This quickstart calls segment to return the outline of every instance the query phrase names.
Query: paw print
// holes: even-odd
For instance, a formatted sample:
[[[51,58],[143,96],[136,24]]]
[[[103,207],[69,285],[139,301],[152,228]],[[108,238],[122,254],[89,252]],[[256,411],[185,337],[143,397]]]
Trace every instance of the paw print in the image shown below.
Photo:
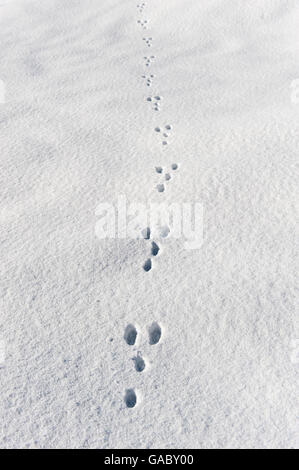
[[[149,47],[153,46],[152,45],[152,37],[143,37],[143,41],[145,41],[146,45]]]
[[[142,78],[145,79],[146,83],[146,86],[150,87],[152,84],[154,76],[155,75],[152,74],[148,75],[142,75]]]
[[[161,110],[160,109],[162,98],[162,97],[158,95],[153,97],[148,97],[147,96],[146,101],[152,104],[153,108],[153,110],[157,111]]]
[[[154,55],[147,57],[146,55],[144,58],[146,67],[149,67],[154,60],[155,58],[155,56]]]
[[[144,8],[145,8],[146,4],[147,3],[141,2],[143,3],[137,4],[137,8],[140,13],[142,13]]]
[[[163,127],[162,128],[158,127],[155,128],[155,132],[159,134],[161,136],[162,140],[162,145],[164,146],[168,145],[168,139],[172,129],[172,125],[168,124]]]
[[[160,174],[158,175],[163,175],[164,182],[158,183],[160,184],[157,184],[156,188],[159,193],[163,193],[166,189],[165,184],[163,183],[165,182],[169,182],[172,178],[172,172],[176,172],[178,169],[178,165],[177,163],[173,163],[172,165],[171,163],[170,169],[165,171],[163,167],[161,166],[156,166],[155,169],[156,173]]]
[[[137,23],[140,24],[140,25],[144,31],[145,30],[147,29],[148,20],[137,20]]]

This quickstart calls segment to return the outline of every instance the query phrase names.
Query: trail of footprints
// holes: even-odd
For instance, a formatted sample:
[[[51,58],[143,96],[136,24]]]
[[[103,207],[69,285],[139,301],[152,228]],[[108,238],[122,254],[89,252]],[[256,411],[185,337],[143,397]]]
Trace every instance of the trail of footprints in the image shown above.
[[[145,273],[149,273],[153,269],[154,260],[161,254],[161,249],[157,241],[153,240],[150,226],[141,230],[141,236],[149,245],[149,254],[142,266]],[[157,192],[162,194],[165,193],[167,185],[173,178],[179,167],[178,163],[173,163],[168,167],[157,165],[154,170],[156,175],[160,175],[156,185]],[[173,126],[168,123],[153,128],[161,144],[162,148],[168,148],[173,131]],[[151,346],[159,343],[162,335],[162,330],[160,326],[157,322],[153,322],[148,329],[148,341]],[[124,339],[129,347],[134,347],[139,334],[135,325],[129,324],[126,328],[124,334]],[[125,391],[124,401],[127,408],[134,408],[138,403],[138,395],[134,388],[130,388]],[[158,112],[161,110],[162,96],[158,94],[154,94],[151,96],[147,96],[145,101],[148,103],[153,111]],[[139,350],[133,358],[132,358],[136,372],[141,373],[146,369],[147,365],[146,361]],[[160,228],[156,238],[163,239],[167,238],[170,232],[170,228],[165,225]],[[155,74],[143,74],[142,77],[147,87],[152,87]],[[149,68],[154,62],[157,56],[151,55],[143,57],[145,67]],[[136,21],[142,30],[147,30],[149,24],[149,20],[140,18]],[[150,48],[153,46],[153,37],[149,36],[143,36],[142,39],[145,47]],[[143,14],[146,5],[146,1],[136,5],[138,13]]]
[[[142,238],[146,240],[150,240],[151,242],[150,257],[146,259],[143,265],[143,268],[145,272],[151,271],[153,266],[153,259],[158,256],[161,250],[158,244],[153,240],[151,240],[151,231],[149,226],[141,231]],[[178,170],[178,164],[174,163],[170,166],[170,170],[165,171],[165,169],[161,166],[155,166],[155,172],[161,176],[161,182],[157,184],[156,188],[159,193],[164,193],[166,187],[166,183],[172,179],[172,175],[171,171],[174,172]],[[160,228],[159,238],[165,238],[169,235],[170,231],[169,226],[165,226]]]
[[[154,241],[152,240],[151,239],[151,231],[149,227],[148,227],[141,231],[141,233],[142,237],[146,240],[151,240],[150,256],[145,262],[143,266],[144,271],[149,272],[152,268],[152,257],[155,257],[159,255],[160,249],[159,245]]]
[[[153,322],[148,329],[148,343],[152,346],[158,344],[161,338],[162,334],[162,330],[160,326],[157,322]],[[133,347],[137,340],[138,333],[137,329],[134,325],[130,324],[126,328],[124,334],[124,339],[128,346]],[[138,396],[136,392],[133,388],[129,388],[125,392],[124,400],[127,408],[134,408],[136,405],[138,400]],[[136,372],[141,373],[146,369],[146,362],[141,353],[141,351],[137,350],[136,355],[132,358]]]

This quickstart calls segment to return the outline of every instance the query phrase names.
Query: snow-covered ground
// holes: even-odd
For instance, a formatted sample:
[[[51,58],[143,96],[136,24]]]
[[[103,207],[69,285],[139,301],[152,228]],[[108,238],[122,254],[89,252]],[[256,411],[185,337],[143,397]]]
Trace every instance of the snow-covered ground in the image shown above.
[[[0,77],[6,94],[0,102],[1,216],[0,393],[0,448],[159,448],[298,447],[298,344],[299,333],[295,310],[295,254],[296,167],[299,145],[299,97],[294,80],[299,79],[299,0],[147,0],[138,4],[138,0],[14,0],[0,2]],[[186,249],[184,240],[150,234],[152,239],[99,239],[96,235],[98,203],[116,204],[121,194],[130,203],[202,203],[204,239],[201,249]],[[153,266],[147,273],[143,265],[150,258]]]

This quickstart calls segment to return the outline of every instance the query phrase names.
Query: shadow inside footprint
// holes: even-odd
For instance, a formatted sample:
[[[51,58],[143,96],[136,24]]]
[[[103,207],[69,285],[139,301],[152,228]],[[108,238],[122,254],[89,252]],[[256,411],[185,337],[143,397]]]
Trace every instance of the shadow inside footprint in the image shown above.
[[[135,363],[135,368],[137,372],[142,372],[145,368],[145,362],[139,353],[134,359],[133,357],[133,359]]]
[[[164,192],[165,189],[164,184],[158,184],[157,187],[158,192]]]
[[[135,343],[137,335],[137,331],[135,327],[131,324],[130,324],[125,328],[124,338],[127,344],[133,346]]]
[[[168,226],[163,226],[162,228],[161,226],[160,233],[161,238],[167,238],[170,232],[170,230]]]
[[[151,231],[149,227],[147,227],[141,231],[142,237],[146,240],[150,239]]]
[[[153,256],[157,256],[160,250],[159,246],[154,242],[152,242],[152,247],[151,252]]]
[[[160,327],[157,322],[155,322],[150,326],[149,331],[149,341],[150,345],[152,345],[157,344],[160,340],[162,332],[161,328]]]
[[[132,408],[135,407],[136,403],[137,403],[137,399],[135,391],[132,389],[127,389],[126,391],[124,400],[126,405],[128,408]]]
[[[144,264],[143,268],[145,272],[146,271],[147,272],[151,270],[152,266],[152,264],[151,259],[148,259]]]

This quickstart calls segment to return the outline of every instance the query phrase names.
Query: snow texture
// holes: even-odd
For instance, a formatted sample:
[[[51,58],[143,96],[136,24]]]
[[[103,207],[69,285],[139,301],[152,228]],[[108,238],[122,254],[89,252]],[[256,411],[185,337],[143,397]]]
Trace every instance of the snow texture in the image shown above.
[[[13,0],[0,3],[0,78],[5,87],[5,102],[0,102],[1,216],[0,393],[0,447],[7,448],[298,448],[298,355],[292,348],[298,346],[298,317],[295,310],[296,242],[296,164],[298,160],[299,101],[292,86],[299,76],[298,0],[149,0],[140,3],[130,0]],[[157,239],[145,225],[140,239],[98,239],[95,234],[97,204],[103,202],[114,203],[121,194],[130,202],[201,202],[204,210],[204,242],[200,250],[185,249],[183,240],[171,238],[167,224]]]

